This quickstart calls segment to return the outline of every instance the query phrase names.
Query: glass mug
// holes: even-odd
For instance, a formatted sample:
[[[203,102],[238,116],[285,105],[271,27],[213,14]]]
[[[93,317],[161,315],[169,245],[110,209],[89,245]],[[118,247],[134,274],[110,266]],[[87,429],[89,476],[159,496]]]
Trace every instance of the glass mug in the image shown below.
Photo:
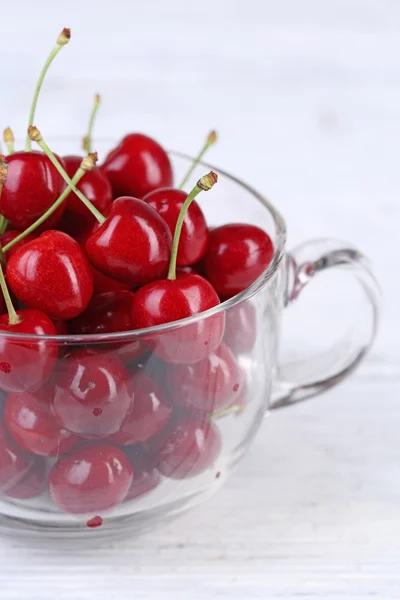
[[[222,484],[249,447],[261,424],[265,413],[315,395],[340,382],[359,364],[372,344],[377,328],[379,304],[379,290],[363,256],[355,249],[335,241],[323,240],[308,242],[290,253],[285,248],[285,223],[277,210],[262,196],[246,184],[216,168],[203,163],[195,169],[193,183],[211,168],[219,174],[219,181],[210,194],[203,194],[198,198],[210,226],[222,225],[224,221],[252,223],[266,230],[274,241],[274,258],[266,271],[245,291],[205,313],[177,322],[145,330],[111,334],[41,338],[57,355],[52,378],[45,391],[39,390],[43,438],[31,438],[27,449],[23,438],[10,429],[10,417],[19,402],[24,428],[29,431],[29,420],[37,417],[24,410],[24,394],[3,398],[3,417],[0,424],[0,531],[4,534],[63,538],[123,535],[143,530],[171,518],[206,498]],[[318,274],[335,269],[348,271],[361,291],[349,332],[330,349],[312,358],[301,358],[285,365],[278,362],[282,312]],[[96,386],[90,379],[92,356],[98,357],[105,374],[101,384],[114,401],[96,410]],[[0,334],[0,339],[14,351],[22,352],[27,365],[38,339],[34,336]],[[223,343],[208,357],[194,364],[184,364],[197,344],[217,344],[223,332]],[[180,153],[170,153],[178,180],[193,160]],[[63,440],[57,448],[49,448],[49,437],[61,421],[65,428]],[[89,394],[93,401],[83,407],[71,398],[71,388]],[[55,151],[69,153],[75,150],[67,140],[52,146]]]

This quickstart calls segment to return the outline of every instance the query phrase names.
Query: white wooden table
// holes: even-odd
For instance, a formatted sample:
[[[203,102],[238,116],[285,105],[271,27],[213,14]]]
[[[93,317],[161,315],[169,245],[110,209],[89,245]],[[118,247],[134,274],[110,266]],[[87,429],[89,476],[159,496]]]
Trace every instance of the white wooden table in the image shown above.
[[[399,316],[400,150],[400,4],[392,0],[280,0],[203,0],[197,4],[181,0],[90,2],[71,0],[66,4],[35,0],[14,0],[1,7],[2,47],[9,51],[1,62],[0,116],[4,123],[23,133],[32,85],[50,45],[63,25],[73,27],[72,44],[59,55],[46,82],[36,123],[45,134],[83,134],[93,92],[103,92],[103,104],[96,131],[100,137],[115,136],[137,128],[156,136],[167,146],[195,152],[209,128],[217,127],[222,138],[213,152],[214,162],[238,174],[269,195],[287,218],[291,244],[313,236],[333,236],[350,239],[372,257],[385,294],[385,311],[379,338],[365,365],[348,383],[315,401],[276,414],[264,424],[252,451],[216,498],[180,520],[143,537],[90,552],[77,548],[73,551],[45,550],[0,540],[0,600],[58,600],[192,599],[315,598],[388,599],[400,597],[400,321]]]

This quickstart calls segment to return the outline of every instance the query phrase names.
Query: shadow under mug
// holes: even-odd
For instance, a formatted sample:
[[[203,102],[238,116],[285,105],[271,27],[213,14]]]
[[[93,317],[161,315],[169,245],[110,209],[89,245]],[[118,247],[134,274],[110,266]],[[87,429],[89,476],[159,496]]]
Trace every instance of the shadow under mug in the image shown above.
[[[114,536],[142,530],[169,519],[202,500],[220,486],[246,451],[260,426],[265,411],[293,404],[323,391],[343,380],[360,362],[372,344],[377,329],[379,306],[379,289],[364,256],[351,246],[332,240],[309,241],[289,253],[285,246],[286,234],[284,221],[277,210],[260,194],[236,178],[203,162],[192,175],[192,184],[211,167],[219,174],[219,181],[211,193],[199,196],[199,202],[211,227],[230,222],[252,223],[266,230],[274,242],[275,254],[267,270],[246,290],[215,308],[185,320],[146,330],[113,334],[46,338],[61,349],[53,377],[55,388],[64,369],[65,354],[83,349],[112,353],[124,360],[120,350],[143,344],[152,349],[139,366],[135,363],[125,365],[134,389],[138,370],[158,380],[159,389],[167,396],[173,419],[181,423],[196,421],[203,439],[197,431],[196,444],[213,445],[205,460],[197,446],[194,458],[191,446],[182,444],[174,463],[165,465],[165,455],[157,449],[145,474],[140,464],[133,476],[152,483],[130,494],[109,510],[95,510],[93,501],[87,511],[71,513],[59,509],[49,494],[47,482],[55,463],[64,460],[63,456],[42,457],[42,489],[34,498],[13,498],[6,485],[0,499],[0,524],[2,533],[37,537]],[[362,291],[350,329],[333,347],[308,358],[301,358],[286,364],[279,364],[278,357],[281,334],[281,317],[285,307],[297,301],[304,288],[323,272],[347,271]],[[185,344],[197,342],[193,334],[197,327],[211,328],[216,319],[225,319],[225,331],[220,354],[211,360],[193,365],[173,364],[165,360],[165,351],[179,348],[181,356],[185,354]],[[129,457],[137,443],[124,446],[119,439],[100,435],[94,442],[87,440],[85,444],[114,444]],[[212,360],[235,363],[235,381],[229,373],[214,379]],[[170,153],[178,180],[193,159],[180,153]],[[70,154],[77,149],[66,140],[52,147],[57,153]],[[346,302],[336,288],[335,294],[341,313],[345,314]],[[17,344],[32,337],[7,335],[7,342]],[[89,530],[88,526],[96,516],[101,516],[102,527]],[[151,438],[145,441],[146,453],[157,446]],[[228,385],[232,387],[228,403],[226,397]],[[225,393],[222,409],[219,402]],[[207,436],[212,429],[212,442]]]

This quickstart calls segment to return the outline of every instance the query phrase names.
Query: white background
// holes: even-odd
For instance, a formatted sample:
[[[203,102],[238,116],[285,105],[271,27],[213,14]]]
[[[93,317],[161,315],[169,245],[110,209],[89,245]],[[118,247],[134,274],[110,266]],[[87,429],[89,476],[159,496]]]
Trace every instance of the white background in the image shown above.
[[[195,153],[209,128],[217,128],[221,138],[209,159],[238,175],[269,196],[287,219],[290,245],[314,236],[333,236],[350,240],[372,258],[386,298],[380,336],[366,363],[350,382],[314,402],[282,412],[266,422],[250,455],[219,495],[194,513],[143,538],[90,553],[24,548],[9,541],[0,542],[0,600],[49,600],[56,595],[63,600],[146,598],[337,598],[400,598],[400,441],[400,321],[399,316],[400,168],[400,3],[396,0],[184,0],[127,0],[99,1],[1,0],[0,121],[23,136],[33,86],[44,59],[62,27],[72,27],[72,41],[58,56],[44,85],[36,122],[45,136],[84,134],[93,93],[102,93],[103,103],[96,127],[96,136],[117,138],[129,130],[141,130],[155,137],[167,147]],[[339,319],[342,303],[338,296],[338,310],[330,318]]]

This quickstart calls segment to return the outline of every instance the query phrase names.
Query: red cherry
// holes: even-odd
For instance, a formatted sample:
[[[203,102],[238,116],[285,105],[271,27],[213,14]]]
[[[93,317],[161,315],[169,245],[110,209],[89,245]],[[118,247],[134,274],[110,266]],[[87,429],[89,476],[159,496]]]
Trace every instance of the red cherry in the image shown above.
[[[16,444],[10,437],[3,424],[0,423],[0,491],[3,493],[11,489],[27,474],[33,463],[34,457]]]
[[[130,489],[125,499],[126,502],[139,498],[153,490],[161,483],[161,477],[158,471],[150,466],[148,457],[146,456],[141,448],[137,446],[133,446],[124,448],[133,470],[134,476]]]
[[[35,457],[31,466],[26,474],[22,478],[19,482],[6,491],[5,496],[20,500],[36,498],[41,495],[47,487],[46,468],[46,461],[40,456]]]
[[[64,427],[73,432],[89,438],[104,438],[116,433],[120,428],[131,407],[133,400],[133,394],[128,374],[122,362],[115,355],[89,349],[79,349],[66,356],[58,365],[57,377],[55,381],[55,391],[53,403],[53,411]]]
[[[222,410],[234,403],[234,399],[239,397],[243,387],[244,379],[236,359],[226,344],[222,343],[218,349],[203,360],[191,365],[170,366],[166,371],[166,384],[174,403],[181,404],[202,413],[211,413]]]
[[[199,261],[205,253],[207,246],[209,233],[205,217],[200,207],[195,200],[193,201],[186,212],[180,236],[179,245],[177,256],[177,265],[191,265]],[[169,188],[165,188],[151,192],[142,199],[155,209],[166,222],[173,236],[177,220],[188,194],[180,190]]]
[[[9,315],[0,315],[0,388],[9,392],[37,391],[51,377],[58,355],[57,343],[40,338],[40,336],[51,335],[56,335],[56,330],[53,323],[42,311],[28,309],[17,311],[20,321],[16,324],[9,324]],[[39,337],[36,342],[26,338],[14,339],[6,333],[34,335]]]
[[[241,292],[253,283],[263,272],[268,266],[272,259],[274,250],[271,238],[261,229],[255,226],[247,224],[228,224],[211,230],[207,250],[203,260],[203,266],[205,275],[221,296],[231,297]]]
[[[106,221],[101,225],[95,225],[85,244],[87,255],[94,266],[103,273],[114,279],[128,283],[132,286],[141,285],[166,276],[169,262],[172,237],[167,225],[154,209],[144,202],[130,197],[121,197],[114,201],[109,211]]]
[[[58,335],[64,336],[69,334],[69,330],[67,324],[64,320],[58,319],[52,319],[52,321]]]
[[[59,456],[71,449],[78,439],[75,435],[62,427],[51,411],[51,405],[54,393],[53,387],[49,385],[34,393],[10,393],[7,398],[4,409],[4,419],[7,427],[12,436],[20,446],[35,454],[43,456]]]
[[[151,327],[179,320],[195,315],[218,305],[219,299],[214,289],[203,277],[194,274],[190,275],[178,274],[177,279],[157,281],[142,287],[135,293],[133,303],[133,314],[138,328]],[[156,354],[168,362],[175,363],[190,364],[203,359],[213,352],[220,344],[223,336],[225,319],[223,312],[206,318],[199,317],[197,322],[163,333],[159,333],[148,339],[149,343]]]
[[[104,213],[113,200],[111,184],[104,172],[99,167],[95,167],[85,174],[76,186],[94,206],[102,213]],[[74,237],[77,236],[95,222],[95,218],[92,214],[84,205],[74,192],[71,192],[67,200],[67,209],[63,219],[63,223],[66,227],[65,231]],[[72,178],[81,165],[82,158],[77,156],[67,156],[63,158],[67,175]]]
[[[97,444],[83,447],[70,454],[60,458],[52,470],[49,477],[49,489],[54,502],[64,511],[70,513],[91,513],[109,509],[123,502],[129,491],[134,476],[128,459],[123,451],[111,445],[103,444]]]
[[[35,234],[27,234],[22,240],[18,242],[9,250],[4,253],[7,260],[20,248],[37,237]],[[3,248],[10,242],[16,238],[21,232],[17,231],[9,230],[4,233],[0,235],[0,247]]]
[[[220,454],[222,445],[220,430],[213,422],[208,420],[201,421],[180,418],[170,429],[163,432],[153,440],[150,446],[152,463],[164,476],[175,479],[182,479],[196,476],[212,466]]]
[[[107,292],[94,296],[85,312],[76,318],[69,322],[69,328],[71,333],[79,335],[88,334],[102,334],[135,330],[136,326],[132,312],[134,294],[131,291],[121,290],[119,291]],[[144,350],[143,344],[141,340],[134,338],[125,342],[112,342],[101,348],[113,351],[122,361],[128,361],[134,359],[142,354]]]
[[[172,167],[168,155],[158,143],[146,135],[133,133],[124,137],[116,148],[112,150],[106,158],[102,168],[110,180],[115,198],[121,196],[127,195],[141,198],[150,192],[161,187],[172,187],[173,181]]]
[[[65,182],[56,169],[43,152],[17,152],[7,157],[8,167],[7,179],[4,185],[0,201],[0,212],[17,230],[23,230],[36,221],[56,200],[65,188]],[[53,227],[59,220],[65,209],[64,202],[49,218],[44,225],[46,229]]]
[[[227,309],[226,314],[226,323],[224,339],[230,348],[237,353],[244,353],[251,352],[256,341],[257,314],[254,305],[248,302],[242,302],[238,305]]]
[[[57,319],[70,319],[83,312],[89,303],[93,292],[93,279],[88,262],[77,242],[67,235],[58,231],[46,231],[37,238],[20,248],[8,261],[6,274],[8,283],[18,299],[26,305],[44,310],[50,317]]]
[[[122,425],[119,431],[110,438],[113,443],[120,445],[131,445],[145,442],[155,435],[161,432],[170,419],[172,408],[158,382],[144,373],[139,372],[132,377],[132,384],[134,391],[134,403],[132,408]]]

